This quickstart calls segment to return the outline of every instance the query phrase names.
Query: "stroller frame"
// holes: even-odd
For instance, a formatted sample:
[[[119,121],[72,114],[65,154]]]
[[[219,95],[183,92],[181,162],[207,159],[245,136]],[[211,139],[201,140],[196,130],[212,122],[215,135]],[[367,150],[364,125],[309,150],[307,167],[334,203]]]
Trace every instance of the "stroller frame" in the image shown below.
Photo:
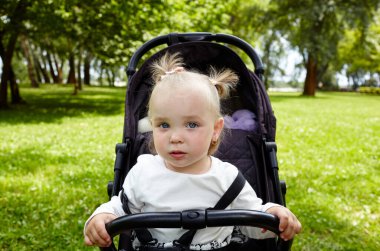
[[[285,181],[279,181],[277,157],[276,155],[277,149],[275,141],[275,120],[271,106],[265,89],[262,83],[264,68],[260,58],[256,52],[250,44],[239,38],[231,35],[223,34],[216,34],[201,32],[195,33],[172,33],[157,37],[145,43],[133,54],[127,68],[128,84],[136,77],[137,66],[142,57],[149,51],[154,48],[161,45],[167,44],[168,48],[172,46],[180,44],[204,43],[221,43],[235,46],[240,49],[249,56],[254,65],[255,69],[252,75],[258,83],[256,88],[260,96],[264,112],[259,118],[262,125],[262,134],[261,145],[263,156],[264,169],[269,170],[271,181],[269,185],[274,193],[266,199],[286,207],[285,201],[286,187]],[[248,210],[187,210],[189,211],[176,212],[144,213],[124,216],[106,224],[106,228],[111,237],[120,235],[118,250],[113,243],[110,247],[101,248],[101,250],[111,251],[120,250],[128,250],[131,246],[129,235],[132,229],[143,228],[173,228],[196,229],[207,227],[234,226],[241,225],[259,227],[265,228],[279,235],[278,227],[279,223],[278,218],[270,214]],[[127,118],[127,108],[129,100],[127,100],[126,105],[124,127],[122,142],[117,144],[115,149],[116,157],[114,167],[114,180],[108,183],[107,192],[110,197],[118,194],[122,187],[123,181],[129,170],[124,167],[131,168],[134,163],[131,152],[131,148],[134,144],[133,139],[129,137],[126,127],[130,122]],[[271,248],[262,250],[278,250],[285,251],[290,250],[293,240],[284,241],[278,237],[274,245],[266,245]]]

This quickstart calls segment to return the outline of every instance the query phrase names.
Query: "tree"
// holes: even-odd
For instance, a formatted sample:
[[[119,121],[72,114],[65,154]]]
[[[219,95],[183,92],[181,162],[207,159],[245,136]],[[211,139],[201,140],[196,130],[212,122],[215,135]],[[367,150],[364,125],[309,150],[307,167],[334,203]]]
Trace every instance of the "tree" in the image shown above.
[[[21,47],[23,51],[25,58],[27,61],[27,66],[29,78],[31,82],[31,86],[36,88],[37,86],[38,88],[37,76],[37,72],[35,66],[34,58],[32,54],[28,40],[26,36],[25,35],[21,35],[23,36],[20,36],[20,41]]]
[[[271,28],[274,25],[271,25],[272,19],[267,16],[269,9],[269,1],[249,1],[235,0],[229,13],[230,17],[230,24],[229,26],[234,34],[250,43],[257,51],[262,61],[264,68],[264,84],[267,89],[271,86],[274,81],[275,74],[279,74],[283,75],[285,72],[280,66],[280,60],[286,54],[285,47],[281,33],[276,30]],[[250,61],[244,54],[240,56],[250,65]]]
[[[344,39],[341,40],[338,47],[339,53],[336,63],[340,68],[344,68],[347,76],[353,84],[354,90],[365,82],[364,76],[367,75],[376,74],[380,75],[380,11],[378,10],[374,18],[374,20],[369,26],[364,36],[360,29],[353,29],[345,30],[344,35]]]
[[[1,6],[0,13],[3,17],[0,24],[0,55],[3,63],[1,79],[0,98],[0,108],[7,108],[7,96],[8,82],[11,90],[12,103],[21,103],[22,101],[21,97],[20,97],[17,84],[15,80],[14,72],[12,68],[12,59],[15,49],[16,43],[18,36],[22,30],[23,26],[22,22],[24,21],[25,15],[26,10],[29,4],[28,0],[21,0],[16,2],[12,1],[3,1]]]
[[[306,78],[304,84],[304,95],[314,96],[318,81],[324,73],[321,69],[327,69],[330,62],[337,58],[338,50],[337,46],[344,36],[344,29],[351,27],[360,27],[363,35],[379,5],[379,0],[354,1],[332,0],[327,2],[320,0],[316,1],[312,0],[305,1],[301,4],[295,1],[290,1],[274,0],[270,2],[271,9],[268,13],[268,17],[272,19],[273,29],[279,30],[302,55],[304,59],[304,64],[307,71]]]

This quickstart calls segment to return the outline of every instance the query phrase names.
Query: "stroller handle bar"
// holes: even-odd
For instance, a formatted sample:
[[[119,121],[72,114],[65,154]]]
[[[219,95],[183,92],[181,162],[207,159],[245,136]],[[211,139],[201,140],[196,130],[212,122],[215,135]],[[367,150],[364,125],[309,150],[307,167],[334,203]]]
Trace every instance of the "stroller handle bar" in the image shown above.
[[[212,41],[221,43],[225,43],[236,46],[241,49],[249,56],[253,63],[255,67],[255,73],[261,78],[264,71],[261,59],[251,45],[245,41],[235,36],[226,34],[215,34],[203,32],[197,32],[193,33],[172,33],[165,35],[159,36],[150,40],[142,45],[132,56],[127,69],[127,75],[129,79],[136,71],[136,68],[139,61],[145,53],[146,53],[151,49],[156,47],[160,45],[166,44],[169,46],[176,43],[198,41]]]
[[[279,219],[275,216],[271,214],[258,211],[234,209],[235,210],[189,210],[181,212],[169,212],[147,213],[142,213],[122,216],[106,224],[106,229],[110,236],[113,237],[129,230],[139,228],[173,228],[196,229],[201,229],[207,227],[238,226],[249,226],[263,228],[279,234]]]

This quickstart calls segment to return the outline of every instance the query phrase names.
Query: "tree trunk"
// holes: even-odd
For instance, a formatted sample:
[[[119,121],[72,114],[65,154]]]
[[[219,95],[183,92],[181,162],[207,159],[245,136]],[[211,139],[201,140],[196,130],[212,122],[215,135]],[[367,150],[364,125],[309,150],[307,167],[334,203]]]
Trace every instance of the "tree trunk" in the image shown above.
[[[41,75],[42,75],[42,73],[41,68],[42,68],[39,61],[38,62],[38,58],[34,55],[33,56],[33,61],[35,62],[34,67],[35,65],[35,70],[38,83],[42,83],[44,82]]]
[[[12,66],[11,66],[9,74],[9,80],[11,92],[11,103],[14,104],[21,104],[26,102],[21,98],[18,86],[16,82],[14,72]]]
[[[53,83],[59,83],[58,78],[58,73],[57,75],[54,67],[52,61],[51,55],[48,53],[47,52],[47,56],[46,56],[48,61],[50,73],[53,80]]]
[[[306,96],[315,96],[316,89],[317,85],[317,63],[312,56],[309,55],[306,67],[307,71],[305,80],[304,87],[303,95]]]
[[[273,62],[271,62],[271,55],[273,54],[272,45],[276,39],[276,36],[274,32],[271,32],[269,36],[269,37],[266,38],[264,44],[264,55],[262,58],[263,63],[265,66],[266,67],[263,75],[264,79],[264,84],[266,89],[268,90],[270,86],[270,76],[272,76],[272,72],[274,67]]]
[[[48,72],[47,68],[48,69],[45,58],[42,55],[41,59],[42,57],[42,64],[40,64],[41,68],[40,68],[42,72],[42,74],[44,78],[44,82],[47,83],[51,83],[50,77],[49,76]]]
[[[70,53],[69,60],[69,71],[67,81],[67,83],[77,83],[77,81],[75,75],[75,61],[74,54],[72,53]]]
[[[8,74],[9,76],[7,65],[6,67],[4,63],[2,69],[1,81],[0,96],[0,109],[7,108],[8,106],[7,102],[7,98],[8,78]]]
[[[100,67],[99,82],[100,86],[104,85],[103,84],[103,77],[104,69],[102,63],[100,63]]]
[[[2,42],[2,37],[3,39],[2,33],[0,33],[0,54],[2,61],[3,65],[2,66],[1,83],[0,90],[0,109],[2,108],[6,108],[7,106],[7,90],[8,78],[7,74],[9,73],[5,73],[7,70],[4,64],[5,60],[5,49]]]
[[[11,73],[11,62],[18,34],[14,33],[13,33],[10,38],[8,42],[7,49],[2,52],[4,52],[2,57],[3,63],[2,74],[1,79],[0,100],[0,108],[5,108],[9,105],[7,105],[7,101],[8,93],[7,95],[8,83],[9,79],[10,81]],[[0,36],[1,39],[3,37],[1,36]]]
[[[271,73],[271,65],[269,61],[270,59],[270,42],[267,41],[264,46],[264,53],[263,62],[265,66],[266,64],[266,68],[263,75],[264,79],[264,84],[267,91],[269,88],[269,77]]]
[[[16,8],[15,8],[13,14],[9,15],[10,21],[6,26],[8,26],[0,30],[0,52],[3,63],[3,67],[1,79],[0,96],[0,108],[5,108],[8,106],[7,101],[7,93],[8,81],[13,73],[13,79],[14,81],[14,76],[13,72],[11,68],[11,63],[15,48],[16,43],[20,30],[19,30],[23,20],[26,16],[25,14],[27,7],[30,3],[24,0],[20,0],[17,4]],[[6,28],[10,31],[9,38],[6,48],[2,44],[3,39]]]
[[[82,55],[82,51],[80,51],[78,56],[77,69],[77,82],[78,90],[82,90],[82,80],[81,71]]]
[[[53,55],[54,59],[55,67],[56,65],[57,73],[58,83],[63,83],[63,70],[64,60],[61,60],[61,65],[58,64],[58,61],[56,55]]]
[[[37,81],[36,76],[35,68],[33,58],[31,54],[30,49],[27,38],[25,35],[21,35],[23,36],[20,36],[21,40],[21,47],[22,49],[27,62],[27,67],[29,78],[31,82],[31,87],[36,88],[40,87],[39,86]]]
[[[110,87],[114,87],[115,85],[115,76],[114,72],[110,69],[107,69],[106,72],[107,76],[108,84]]]
[[[77,81],[75,74],[75,61],[74,54],[75,53],[71,52],[69,58],[69,71],[67,81],[67,83],[71,83],[75,86],[74,87],[73,95],[77,95],[79,89]]]
[[[84,84],[86,85],[90,85],[90,69],[91,57],[89,53],[88,52],[84,60]]]
[[[35,60],[33,61],[35,61],[39,71],[42,73],[44,83],[50,83],[50,78],[47,71],[47,68],[45,60],[44,60],[42,56],[42,63],[39,57],[35,56]]]

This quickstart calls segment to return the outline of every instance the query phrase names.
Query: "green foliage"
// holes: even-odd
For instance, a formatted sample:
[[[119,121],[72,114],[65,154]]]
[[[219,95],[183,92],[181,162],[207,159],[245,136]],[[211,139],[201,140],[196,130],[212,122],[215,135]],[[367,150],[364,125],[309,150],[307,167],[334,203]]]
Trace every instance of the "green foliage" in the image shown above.
[[[209,31],[215,32],[228,30],[224,28],[229,20],[229,16],[224,13],[232,1],[221,2],[216,0],[198,1],[172,1],[168,0],[126,1],[103,1],[99,0],[91,1],[84,1],[75,0],[71,1],[34,1],[32,6],[29,10],[30,21],[29,32],[35,42],[45,48],[49,48],[55,52],[61,48],[67,53],[73,51],[79,52],[80,47],[94,55],[103,62],[104,66],[109,67],[126,65],[133,52],[146,41],[161,34],[170,32]]]
[[[250,43],[259,53],[265,70],[264,75],[264,80],[266,88],[275,85],[274,77],[285,75],[284,71],[280,66],[280,61],[286,55],[284,39],[280,37],[282,35],[276,30],[271,28],[275,19],[269,15],[268,16],[270,6],[268,1],[236,1],[233,10],[230,14],[231,18],[231,28],[234,34],[243,39],[250,42]],[[247,59],[246,55],[240,55],[248,63],[252,63]]]
[[[221,32],[228,32],[228,25],[230,21],[230,17],[227,12],[230,11],[230,7],[234,0],[222,1],[212,0],[190,1],[177,1],[169,0],[164,2],[170,6],[171,6],[168,18],[171,25],[169,27],[172,31],[183,32],[195,32],[200,31],[216,33]],[[166,30],[165,32],[170,32],[170,30]]]
[[[355,29],[350,29],[346,30],[344,34],[344,38],[339,44],[339,56],[337,61],[339,65],[346,65],[347,69],[347,75],[352,77],[363,72],[371,72],[375,73],[380,71],[379,61],[380,59],[380,11],[378,10],[375,15],[373,22],[369,25],[364,37],[361,26]]]
[[[342,28],[357,27],[361,29],[361,32],[364,32],[368,26],[378,6],[378,1],[366,1],[366,4],[355,2],[351,2],[337,0],[333,1],[304,1],[301,6],[298,2],[290,1],[271,1],[271,11],[272,15],[278,15],[278,19],[274,21],[276,26],[302,54],[306,55],[311,54],[317,59],[319,63],[323,65],[333,59],[337,53],[337,44],[343,38]]]
[[[308,93],[312,94],[314,89],[320,81],[328,79],[330,83],[332,79],[328,75],[335,74],[341,70],[344,66],[349,65],[354,61],[361,61],[357,54],[362,55],[368,54],[369,50],[365,49],[356,49],[362,47],[362,43],[356,44],[353,50],[344,50],[345,59],[339,62],[338,55],[341,51],[338,46],[340,41],[344,40],[344,31],[352,29],[356,30],[360,33],[362,38],[366,37],[368,32],[368,28],[373,21],[380,2],[370,0],[362,2],[334,0],[332,1],[303,1],[301,5],[298,1],[283,1],[270,1],[267,17],[269,21],[267,23],[270,29],[280,32],[303,57],[305,64],[308,63],[304,94]],[[378,47],[378,40],[374,39],[370,47],[374,48]],[[362,61],[368,60],[364,57]],[[377,54],[372,52],[370,58],[373,54]],[[370,72],[375,73],[372,69]]]
[[[224,1],[212,0],[183,1],[169,0],[120,1],[112,0],[72,0],[68,1],[24,0],[13,1],[3,0],[0,9],[0,37],[4,46],[14,31],[19,31],[31,45],[30,51],[46,69],[50,68],[47,63],[48,55],[57,58],[56,70],[62,70],[65,78],[67,73],[67,61],[70,56],[75,55],[75,64],[83,64],[91,61],[92,73],[114,75],[125,67],[132,55],[143,43],[156,36],[173,32],[196,32],[227,33],[237,35],[250,43],[258,50],[266,68],[265,79],[267,87],[274,78],[286,74],[280,67],[280,63],[287,53],[289,49],[284,46],[284,38],[291,43],[292,50],[296,50],[304,56],[304,63],[311,54],[318,62],[318,80],[335,84],[332,77],[344,67],[349,77],[363,79],[368,72],[375,74],[379,72],[379,0],[353,1],[334,0],[330,1],[303,1],[302,5],[295,1],[253,1],[231,0]],[[13,11],[19,2],[28,4],[25,13],[17,15],[15,25],[10,25]],[[12,65],[16,68],[26,67],[21,60],[14,60]],[[16,45],[16,53],[22,55],[20,47]],[[23,79],[15,70],[17,80]],[[250,64],[245,55],[241,54],[245,61]],[[76,70],[85,68],[78,65]],[[302,63],[298,68],[305,68]]]
[[[365,87],[360,87],[358,88],[358,92],[362,93],[371,94],[375,94],[380,95],[380,87],[367,87],[363,86]]]
[[[95,87],[87,88],[77,96],[71,96],[71,87],[42,85],[40,89],[20,88],[28,105],[13,106],[11,110],[0,111],[0,195],[0,250],[99,250],[83,246],[83,223],[98,204],[107,200],[106,183],[113,178],[114,146],[121,140],[122,134],[125,89],[116,89]],[[299,217],[303,225],[303,232],[295,239],[292,250],[363,250],[378,250],[380,246],[378,238],[380,231],[378,224],[380,215],[378,207],[380,195],[379,152],[380,108],[377,96],[348,93],[318,93],[315,98],[306,98],[293,94],[271,93],[271,99],[278,122],[277,131],[278,157],[281,179],[286,180],[288,187],[287,204]]]

